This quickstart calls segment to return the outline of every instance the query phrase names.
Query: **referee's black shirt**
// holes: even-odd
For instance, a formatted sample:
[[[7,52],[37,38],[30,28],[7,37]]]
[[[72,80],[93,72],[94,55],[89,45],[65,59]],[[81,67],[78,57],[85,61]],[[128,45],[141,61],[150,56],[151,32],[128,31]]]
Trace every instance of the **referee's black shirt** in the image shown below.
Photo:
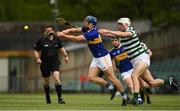
[[[39,52],[40,50],[41,52],[41,58],[42,62],[49,61],[59,60],[58,57],[58,52],[60,51],[57,51],[61,48],[62,48],[61,40],[57,37],[55,35],[51,41],[49,38],[47,38],[43,37],[36,41],[33,47],[33,49]]]

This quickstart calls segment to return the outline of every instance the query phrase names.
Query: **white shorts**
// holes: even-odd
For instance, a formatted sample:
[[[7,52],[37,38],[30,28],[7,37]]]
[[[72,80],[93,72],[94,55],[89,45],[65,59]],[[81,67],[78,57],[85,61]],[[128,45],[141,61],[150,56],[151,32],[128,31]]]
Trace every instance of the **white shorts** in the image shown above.
[[[142,53],[142,54],[132,59],[131,61],[133,65],[134,68],[137,64],[138,63],[142,61],[145,62],[149,67],[150,65],[150,58],[148,54],[144,53]]]
[[[131,69],[131,70],[121,73],[121,76],[124,81],[126,78],[131,78],[132,73],[134,69]]]
[[[105,71],[107,68],[112,67],[112,63],[111,58],[109,54],[106,54],[108,55],[98,58],[93,57],[90,67],[97,67],[101,69],[103,71]]]

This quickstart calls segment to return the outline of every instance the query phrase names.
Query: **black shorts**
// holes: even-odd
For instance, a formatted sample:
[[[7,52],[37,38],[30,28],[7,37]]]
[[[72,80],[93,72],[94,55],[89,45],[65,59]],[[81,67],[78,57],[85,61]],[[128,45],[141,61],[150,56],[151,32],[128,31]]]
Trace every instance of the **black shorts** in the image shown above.
[[[40,66],[41,71],[42,75],[42,77],[49,77],[51,73],[53,73],[55,71],[59,71],[60,62],[58,61],[54,61],[56,62],[42,62]]]

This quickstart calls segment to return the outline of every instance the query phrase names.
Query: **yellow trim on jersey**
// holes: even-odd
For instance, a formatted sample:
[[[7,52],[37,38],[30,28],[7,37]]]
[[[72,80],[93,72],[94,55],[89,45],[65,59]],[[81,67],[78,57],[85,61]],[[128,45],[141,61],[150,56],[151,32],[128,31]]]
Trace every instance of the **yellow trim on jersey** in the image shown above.
[[[101,39],[99,36],[98,38],[95,38],[94,40],[90,40],[86,42],[89,44],[97,44],[103,41]]]
[[[115,57],[117,61],[120,61],[128,57],[128,56],[127,52],[125,52],[121,54],[116,56]]]

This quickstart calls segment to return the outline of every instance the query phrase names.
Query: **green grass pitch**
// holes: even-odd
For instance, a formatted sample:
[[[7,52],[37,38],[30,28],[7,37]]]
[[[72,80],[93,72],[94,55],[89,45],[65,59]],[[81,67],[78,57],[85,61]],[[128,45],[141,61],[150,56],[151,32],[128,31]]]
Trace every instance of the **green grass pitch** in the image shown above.
[[[122,107],[120,104],[121,104],[121,100],[119,96],[116,96],[114,100],[110,102],[110,95],[106,94],[64,94],[63,96],[66,102],[66,104],[57,104],[56,94],[51,94],[52,104],[48,104],[48,106],[45,102],[45,99],[43,94],[0,94],[0,110],[180,110],[180,95],[151,95],[152,103],[152,104],[146,104],[136,106],[130,105]]]

